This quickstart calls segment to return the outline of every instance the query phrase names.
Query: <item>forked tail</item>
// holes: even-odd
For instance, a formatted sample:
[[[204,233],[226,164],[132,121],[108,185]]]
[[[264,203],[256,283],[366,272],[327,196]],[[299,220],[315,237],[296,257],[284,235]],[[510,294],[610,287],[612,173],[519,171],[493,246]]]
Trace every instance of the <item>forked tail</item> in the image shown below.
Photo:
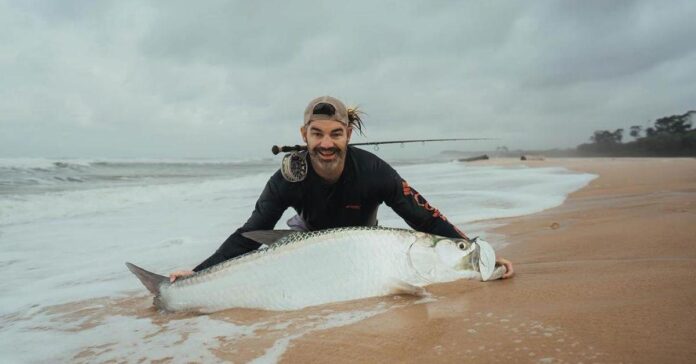
[[[161,284],[168,281],[167,277],[150,272],[135,265],[127,262],[126,265],[129,270],[139,279],[150,292],[158,296],[160,292],[160,288]]]

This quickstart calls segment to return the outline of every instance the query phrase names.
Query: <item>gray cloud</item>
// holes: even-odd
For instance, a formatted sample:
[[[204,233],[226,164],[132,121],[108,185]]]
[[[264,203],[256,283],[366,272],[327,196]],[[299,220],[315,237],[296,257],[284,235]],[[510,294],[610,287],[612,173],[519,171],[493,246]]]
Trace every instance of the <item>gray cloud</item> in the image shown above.
[[[694,108],[692,95],[696,95],[696,48],[690,38],[696,31],[696,7],[692,2],[596,1],[514,3],[500,2],[322,2],[206,2],[202,3],[121,1],[103,2],[66,1],[58,2],[0,2],[0,116],[0,156],[169,157],[265,157],[271,143],[298,143],[298,129],[306,101],[325,93],[362,106],[367,113],[367,133],[370,140],[419,137],[490,136],[501,138],[493,142],[467,145],[432,145],[427,152],[453,148],[478,149],[504,144],[512,148],[571,147],[586,140],[593,130],[624,127]]]

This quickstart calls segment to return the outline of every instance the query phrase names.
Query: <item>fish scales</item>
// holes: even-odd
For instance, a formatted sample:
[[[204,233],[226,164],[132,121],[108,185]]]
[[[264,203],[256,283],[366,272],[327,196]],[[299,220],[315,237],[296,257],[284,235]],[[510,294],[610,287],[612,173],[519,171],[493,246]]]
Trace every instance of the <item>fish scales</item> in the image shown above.
[[[405,257],[409,245],[405,243],[415,239],[407,230],[354,228],[293,234],[268,248],[220,264],[161,290],[161,300],[167,303],[165,308],[176,311],[187,309],[217,309],[227,307],[229,302],[235,302],[237,307],[260,308],[281,310],[301,308],[308,305],[388,294],[393,279],[400,278],[413,284],[416,278],[410,271]]]
[[[232,307],[257,308],[271,310],[292,310],[314,305],[397,293],[405,287],[422,287],[430,283],[450,281],[461,278],[480,278],[478,271],[479,245],[462,239],[450,239],[404,229],[377,227],[349,227],[310,232],[298,232],[287,235],[268,247],[231,259],[173,283],[161,282],[156,300],[157,305],[169,311],[193,310],[211,312]]]

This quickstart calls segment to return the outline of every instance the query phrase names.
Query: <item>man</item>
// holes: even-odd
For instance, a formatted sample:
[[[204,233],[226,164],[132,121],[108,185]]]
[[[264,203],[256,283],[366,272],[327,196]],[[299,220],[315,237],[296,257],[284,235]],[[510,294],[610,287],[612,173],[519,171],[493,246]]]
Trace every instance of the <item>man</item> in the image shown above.
[[[299,230],[317,230],[348,226],[372,226],[378,224],[376,219],[378,206],[384,201],[415,230],[452,238],[468,238],[454,226],[421,195],[404,181],[392,167],[376,156],[366,151],[348,146],[353,130],[363,128],[357,110],[348,108],[340,101],[328,95],[311,100],[305,111],[304,123],[300,131],[307,148],[310,163],[298,171],[299,177],[282,168],[270,178],[256,204],[253,213],[246,223],[229,237],[214,254],[190,271],[178,271],[170,274],[171,281],[259,248],[260,244],[243,236],[244,232],[259,230],[271,230],[288,207],[293,207],[299,215],[289,221]],[[514,274],[511,262],[499,257],[495,263],[505,266],[506,272],[502,278],[509,278]]]

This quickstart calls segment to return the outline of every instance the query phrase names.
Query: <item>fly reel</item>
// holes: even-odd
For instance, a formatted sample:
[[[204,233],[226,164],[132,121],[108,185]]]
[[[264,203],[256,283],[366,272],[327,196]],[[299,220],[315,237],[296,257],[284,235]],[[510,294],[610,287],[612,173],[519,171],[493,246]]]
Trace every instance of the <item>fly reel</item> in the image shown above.
[[[307,150],[303,151],[297,151],[285,154],[282,160],[281,169],[281,173],[286,180],[290,182],[302,182],[306,177],[308,172],[307,157]]]

